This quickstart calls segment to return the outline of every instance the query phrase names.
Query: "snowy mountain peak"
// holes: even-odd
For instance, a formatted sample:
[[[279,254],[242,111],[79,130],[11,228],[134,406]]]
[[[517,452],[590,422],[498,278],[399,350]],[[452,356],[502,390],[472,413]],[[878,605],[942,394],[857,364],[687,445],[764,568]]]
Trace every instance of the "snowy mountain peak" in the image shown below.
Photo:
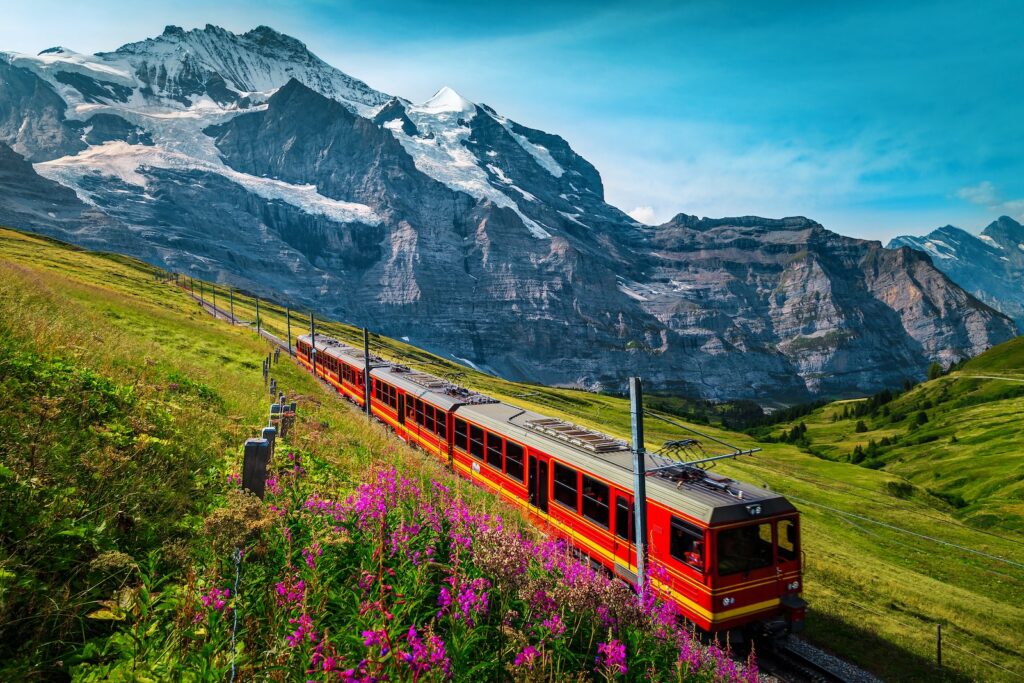
[[[430,114],[437,114],[449,112],[459,112],[468,114],[475,113],[476,105],[448,86],[444,86],[425,102],[415,107],[417,111]]]

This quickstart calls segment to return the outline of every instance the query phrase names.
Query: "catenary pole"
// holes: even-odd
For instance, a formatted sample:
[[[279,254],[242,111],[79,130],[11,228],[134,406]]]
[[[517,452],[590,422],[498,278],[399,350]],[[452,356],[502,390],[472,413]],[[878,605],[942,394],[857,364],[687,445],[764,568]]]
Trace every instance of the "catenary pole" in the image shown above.
[[[370,372],[371,368],[370,362],[369,339],[369,333],[368,328],[363,327],[364,372],[364,387],[365,411],[368,416],[372,416],[371,397],[371,384],[372,380]]]
[[[292,343],[291,339],[290,316],[290,308],[286,307],[286,317],[287,335],[288,351],[289,355],[292,355]]]
[[[316,357],[315,322],[312,310],[310,313],[310,324],[311,346],[310,356],[311,356],[312,371],[315,378],[317,374],[316,369]]]
[[[634,481],[634,512],[637,578],[638,587],[643,590],[646,577],[647,527],[646,479],[643,420],[643,408],[642,383],[640,377],[630,377],[629,383],[630,391],[630,409],[632,433],[632,446]]]

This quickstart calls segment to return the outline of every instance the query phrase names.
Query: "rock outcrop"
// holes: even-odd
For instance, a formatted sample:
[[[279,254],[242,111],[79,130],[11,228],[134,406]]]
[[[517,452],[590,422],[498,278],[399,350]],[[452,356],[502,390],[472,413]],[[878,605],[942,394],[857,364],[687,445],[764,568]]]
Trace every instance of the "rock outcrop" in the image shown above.
[[[889,248],[908,247],[927,253],[935,266],[972,295],[1015,320],[1019,329],[1024,330],[1024,226],[1006,215],[986,226],[979,237],[950,225],[934,230],[925,237],[899,236],[890,241]]]

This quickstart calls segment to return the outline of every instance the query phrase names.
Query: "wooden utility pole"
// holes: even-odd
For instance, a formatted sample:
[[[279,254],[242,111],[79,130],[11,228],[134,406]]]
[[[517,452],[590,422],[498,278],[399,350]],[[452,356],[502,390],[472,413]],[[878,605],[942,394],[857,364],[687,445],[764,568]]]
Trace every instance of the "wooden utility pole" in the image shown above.
[[[211,285],[213,293],[212,296],[214,315],[215,319],[218,318],[216,298],[216,287],[214,282]]]
[[[204,284],[202,280],[200,280],[200,298],[201,304],[205,305],[204,294]]]
[[[937,663],[938,669],[942,670],[942,625],[937,623]]]
[[[643,591],[646,577],[647,529],[646,478],[643,421],[643,408],[642,383],[640,377],[630,377],[630,409],[632,433],[632,446],[634,478],[634,514],[637,578],[638,587]]]
[[[259,298],[256,294],[255,303],[255,314],[256,320],[257,334],[260,335],[260,331],[261,325],[260,325],[259,302]]]
[[[364,387],[365,411],[368,416],[372,416],[371,399],[371,383],[372,381],[370,373],[371,367],[370,361],[369,338],[368,328],[363,327],[364,372]]]
[[[233,303],[233,288],[229,287],[229,296],[230,314],[232,325],[234,325],[236,321],[234,314]]]
[[[292,355],[292,343],[291,339],[290,318],[290,308],[286,307],[286,317],[287,335],[288,351],[289,355]]]

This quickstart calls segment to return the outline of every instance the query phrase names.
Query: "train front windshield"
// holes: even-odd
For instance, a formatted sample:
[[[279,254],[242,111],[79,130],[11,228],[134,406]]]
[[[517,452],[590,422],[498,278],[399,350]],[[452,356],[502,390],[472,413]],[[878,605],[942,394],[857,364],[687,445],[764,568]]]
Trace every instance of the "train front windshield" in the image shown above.
[[[726,576],[742,572],[746,573],[797,559],[797,527],[794,519],[784,519],[773,522],[769,521],[719,531],[717,538],[717,564],[719,576]]]

